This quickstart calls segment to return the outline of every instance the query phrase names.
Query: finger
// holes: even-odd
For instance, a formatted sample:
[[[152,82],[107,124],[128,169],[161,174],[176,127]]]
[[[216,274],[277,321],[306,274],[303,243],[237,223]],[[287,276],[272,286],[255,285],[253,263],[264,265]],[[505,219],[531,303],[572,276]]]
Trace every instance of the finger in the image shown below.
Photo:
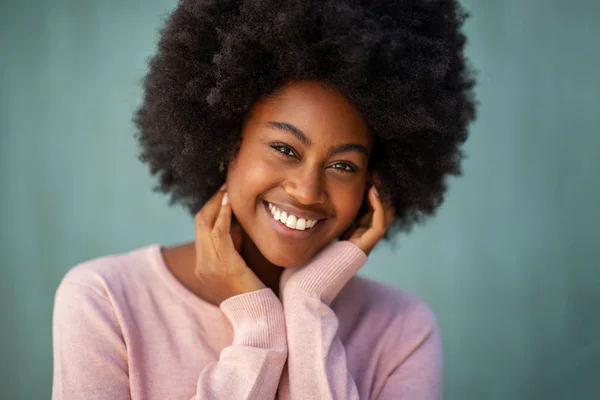
[[[373,185],[369,190],[367,194],[372,211],[363,217],[359,223],[360,228],[364,229],[364,233],[361,234],[360,240],[363,246],[362,248],[368,253],[384,234],[385,232],[385,228],[383,206],[374,186]],[[370,217],[370,221],[366,219]]]
[[[375,186],[372,186],[368,194],[371,205],[373,209],[372,220],[371,227],[379,233],[384,233],[387,228],[385,214],[385,209],[381,199]]]
[[[196,253],[211,257],[216,256],[210,235],[220,208],[220,204],[225,192],[226,185],[223,185],[207,202],[198,213],[197,212],[194,218]]]
[[[220,209],[223,196],[225,192],[226,185],[223,185],[204,205],[195,217],[200,220],[198,221],[207,225],[212,228]]]
[[[231,228],[232,212],[227,193],[223,197],[222,204],[211,233],[211,236],[217,256],[220,260],[225,260],[230,256],[237,252],[236,251],[231,235]]]
[[[379,202],[383,207],[384,212],[384,216],[386,231],[392,223],[394,219],[395,215],[395,209],[392,202],[391,203],[391,198],[389,196],[384,198],[382,198],[379,194],[378,199],[379,197]],[[377,189],[375,189],[376,193],[377,195]]]
[[[201,257],[214,258],[216,257],[216,253],[212,242],[211,235],[211,226],[202,215],[199,211],[195,217],[195,241],[196,259],[199,261]]]

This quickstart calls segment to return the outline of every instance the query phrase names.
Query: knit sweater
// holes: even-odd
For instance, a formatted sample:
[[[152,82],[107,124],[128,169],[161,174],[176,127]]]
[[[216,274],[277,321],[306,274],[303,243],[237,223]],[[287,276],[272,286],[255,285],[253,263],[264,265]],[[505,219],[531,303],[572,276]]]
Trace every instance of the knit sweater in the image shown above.
[[[118,400],[253,399],[259,400],[400,399],[419,400],[440,399],[442,395],[442,358],[440,336],[434,316],[426,304],[414,295],[356,275],[357,270],[366,262],[366,255],[350,241],[333,242],[307,264],[281,276],[280,299],[268,288],[231,297],[217,306],[204,301],[185,288],[167,268],[159,245],[152,245],[123,254],[107,256],[80,264],[66,273],[56,293],[53,320],[54,374],[52,399]]]

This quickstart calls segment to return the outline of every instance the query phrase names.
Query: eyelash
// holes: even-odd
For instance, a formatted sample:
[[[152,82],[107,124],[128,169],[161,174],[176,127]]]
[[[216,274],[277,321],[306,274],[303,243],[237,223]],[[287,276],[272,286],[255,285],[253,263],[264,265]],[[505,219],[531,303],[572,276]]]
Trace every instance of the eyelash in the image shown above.
[[[281,143],[273,143],[269,145],[276,151],[285,157],[293,157],[297,158],[297,155],[296,155],[294,150],[289,146]],[[289,154],[290,152],[294,154]]]
[[[294,150],[289,146],[285,144],[281,143],[271,143],[270,147],[281,156],[287,158],[298,158]],[[358,172],[359,169],[354,165],[350,163],[341,161],[338,161],[332,164],[334,166],[338,165],[342,165],[342,168],[334,168],[343,173],[353,173]]]

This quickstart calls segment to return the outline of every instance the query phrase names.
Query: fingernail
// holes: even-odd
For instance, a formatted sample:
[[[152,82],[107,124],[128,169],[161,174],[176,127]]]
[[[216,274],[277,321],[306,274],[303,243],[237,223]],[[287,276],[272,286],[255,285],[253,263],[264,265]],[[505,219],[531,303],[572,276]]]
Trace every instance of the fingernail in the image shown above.
[[[222,199],[222,205],[224,205],[228,203],[229,202],[228,195],[229,194],[225,193]]]
[[[373,190],[375,195],[378,197],[379,197],[379,193],[376,187],[374,186],[373,185]]]
[[[225,190],[226,186],[226,183],[225,183],[220,187],[219,191],[221,191]]]

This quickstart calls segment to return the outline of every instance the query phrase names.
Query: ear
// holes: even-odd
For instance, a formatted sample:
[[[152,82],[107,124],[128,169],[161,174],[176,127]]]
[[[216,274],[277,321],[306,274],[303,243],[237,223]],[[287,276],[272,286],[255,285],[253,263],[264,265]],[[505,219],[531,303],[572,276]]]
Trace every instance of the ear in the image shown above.
[[[383,189],[383,183],[380,175],[377,170],[373,170],[369,172],[370,178],[370,180],[368,180],[369,186],[366,188],[367,192],[369,188],[373,185],[374,185],[380,194],[385,192]]]
[[[374,180],[374,174],[377,173],[373,170],[369,170],[367,174],[366,183],[366,191],[368,191],[368,188],[373,184]]]
[[[358,220],[364,216],[364,215],[370,211],[370,205],[368,195],[369,190],[374,183],[379,179],[376,171],[370,170],[367,174],[365,187],[364,189],[363,200],[357,214],[356,220]]]
[[[369,190],[371,186],[375,185],[375,186],[381,194],[381,188],[382,182],[381,178],[379,174],[376,170],[370,170],[367,176],[367,178],[365,190],[365,196],[367,195]]]

